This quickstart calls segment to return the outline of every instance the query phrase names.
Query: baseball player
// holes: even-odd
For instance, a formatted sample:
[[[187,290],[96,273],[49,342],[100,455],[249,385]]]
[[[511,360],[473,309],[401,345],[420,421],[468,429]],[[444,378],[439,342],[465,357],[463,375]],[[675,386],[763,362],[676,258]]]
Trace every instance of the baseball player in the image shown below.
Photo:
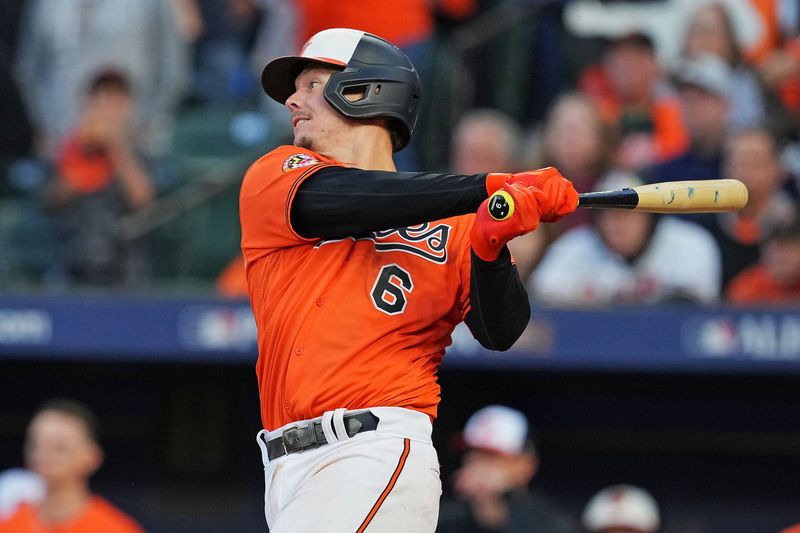
[[[440,396],[436,373],[455,325],[464,320],[478,341],[489,349],[507,350],[517,339],[529,320],[529,302],[505,244],[511,238],[534,230],[541,220],[552,221],[576,209],[578,198],[573,186],[553,168],[518,174],[455,175],[396,172],[391,155],[410,141],[420,102],[420,82],[414,66],[398,48],[377,36],[351,29],[328,29],[313,36],[297,56],[277,58],[266,65],[261,80],[267,94],[287,107],[292,117],[294,146],[281,146],[256,161],[244,176],[240,199],[242,242],[250,298],[258,329],[259,356],[257,370],[263,427],[257,437],[265,467],[265,513],[271,532],[366,531],[434,532],[441,489],[437,456],[431,444],[431,426]],[[489,214],[488,199],[498,193],[502,198],[493,200],[501,209]]]

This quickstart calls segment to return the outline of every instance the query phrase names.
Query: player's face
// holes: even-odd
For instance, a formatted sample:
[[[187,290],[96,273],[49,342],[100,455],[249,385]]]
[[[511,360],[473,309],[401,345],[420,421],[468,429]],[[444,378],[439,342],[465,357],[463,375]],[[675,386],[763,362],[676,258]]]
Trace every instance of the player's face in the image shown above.
[[[48,485],[85,480],[99,467],[101,456],[99,448],[91,439],[83,422],[78,418],[55,411],[45,411],[36,416],[29,427],[25,447],[26,464],[32,470],[42,476]]]
[[[334,109],[330,105],[324,97],[324,89],[330,77],[337,70],[324,68],[309,68],[301,72],[295,80],[296,91],[286,100],[286,106],[292,114],[292,124],[294,132],[294,145],[322,152],[336,143],[341,142],[341,136],[350,126],[349,121]]]

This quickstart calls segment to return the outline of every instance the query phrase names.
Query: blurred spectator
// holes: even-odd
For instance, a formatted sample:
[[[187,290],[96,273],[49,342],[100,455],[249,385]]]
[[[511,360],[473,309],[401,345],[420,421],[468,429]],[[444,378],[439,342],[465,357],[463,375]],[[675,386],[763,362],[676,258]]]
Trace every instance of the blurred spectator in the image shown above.
[[[661,62],[666,65],[674,65],[683,52],[684,41],[680,38],[691,24],[692,17],[700,6],[713,2],[724,5],[738,41],[743,49],[749,50],[765,37],[766,30],[755,4],[772,3],[776,0],[667,0],[663,1],[619,0],[608,2],[599,2],[595,0],[571,0],[567,6],[565,16],[568,27],[577,35],[584,37],[600,37],[617,36],[636,29],[643,30],[653,37]]]
[[[770,131],[762,128],[750,128],[731,133],[725,143],[723,154],[723,176],[739,179],[746,185],[749,195],[747,206],[736,212],[708,215],[701,219],[704,226],[710,230],[719,245],[722,259],[722,285],[724,289],[735,275],[758,261],[761,243],[778,225],[789,222],[793,219],[795,211],[794,201],[781,188],[786,178],[779,162],[776,142]]]
[[[11,468],[0,473],[0,521],[9,517],[16,512],[18,506],[26,502],[35,504],[41,501],[44,497],[46,490],[44,482],[40,476],[30,470],[19,468]]]
[[[584,529],[589,533],[657,533],[660,529],[660,515],[658,506],[654,498],[644,489],[630,485],[614,485],[602,489],[592,497],[585,507],[582,519]]]
[[[205,31],[205,26],[201,11],[197,0],[172,0],[174,5],[176,22],[177,29],[184,40],[189,43],[195,43],[200,36]]]
[[[597,183],[611,165],[615,141],[612,130],[602,119],[596,105],[589,99],[578,93],[569,93],[559,97],[547,115],[541,135],[537,136],[525,156],[525,167],[530,168],[538,168],[546,166],[554,166],[571,181],[579,192],[589,192],[594,190]],[[579,210],[559,222],[559,228],[570,228],[588,221],[589,215],[586,210]]]
[[[744,62],[727,4],[720,2],[712,2],[705,5],[700,5],[690,19],[684,43],[683,55],[689,59],[697,59],[707,54],[712,54],[722,59],[730,69],[729,79],[725,87],[730,103],[727,109],[728,121],[729,126],[738,128],[759,125],[765,119],[765,106],[763,94],[756,74],[749,65]]]
[[[505,406],[494,405],[482,408],[469,418],[463,432],[464,443],[468,449],[464,457],[462,466],[454,475],[454,489],[459,499],[442,501],[437,532],[444,533],[535,531],[539,533],[566,533],[579,531],[578,524],[539,489],[531,489],[530,484],[538,469],[540,460],[532,439],[528,421],[523,413]]]
[[[257,71],[252,70],[249,57],[261,30],[264,13],[261,2],[256,0],[178,0],[196,7],[184,9],[190,22],[197,16],[201,28],[195,39],[194,68],[192,90],[194,98],[204,102],[228,102],[240,100],[256,95],[257,82],[264,65],[266,54],[259,57]],[[286,46],[266,52],[276,55],[285,55],[289,50],[287,42]],[[286,24],[282,19],[273,22]],[[285,30],[292,31],[292,23]],[[267,11],[268,17],[273,15]]]
[[[188,48],[177,26],[173,2],[162,0],[74,0],[66,3],[43,0],[30,0],[21,33],[17,54],[17,75],[43,151],[48,155],[52,155],[76,120],[81,108],[81,97],[90,77],[100,68],[113,63],[128,72],[136,95],[136,144],[150,155],[161,155],[167,147],[173,114],[188,80]]]
[[[678,155],[687,148],[689,140],[676,95],[663,77],[652,40],[645,33],[633,33],[609,42],[605,51],[602,65],[589,67],[582,74],[579,81],[581,90],[597,104],[604,119],[619,131],[621,141],[617,151],[615,163],[619,167],[632,170],[638,170]]]
[[[759,262],[741,272],[731,280],[727,293],[727,300],[736,303],[770,303],[775,304],[800,302],[800,220],[796,220],[791,223],[778,226],[764,242]]]
[[[594,223],[570,230],[552,244],[531,277],[529,284],[534,300],[545,304],[569,305],[649,304],[672,301],[688,301],[698,303],[714,303],[719,297],[720,265],[719,252],[712,237],[701,226],[672,217],[662,217],[637,211],[599,209],[593,212]],[[612,172],[599,185],[600,190],[610,190],[639,185],[641,181],[634,175]]]
[[[146,259],[140,245],[123,243],[115,235],[115,224],[120,217],[129,212],[144,207],[154,199],[154,191],[151,178],[134,149],[131,139],[131,128],[133,101],[130,84],[126,76],[120,71],[110,69],[99,72],[88,87],[83,114],[67,137],[58,155],[55,167],[56,175],[48,192],[46,201],[52,210],[62,246],[67,277],[70,281],[106,284],[131,284],[142,281],[147,275]]]
[[[14,161],[29,154],[31,150],[33,137],[30,123],[22,102],[17,85],[12,77],[12,61],[16,48],[18,28],[22,10],[23,0],[7,0],[0,5],[0,122],[2,126],[0,130],[0,199],[7,193],[7,169]]]
[[[776,93],[784,107],[792,113],[796,119],[800,111],[800,32],[800,12],[795,3],[781,0],[751,0],[752,5],[757,8],[760,20],[765,30],[759,43],[747,50],[747,59],[755,65],[762,79],[770,89]],[[795,133],[797,128],[795,123]]]
[[[142,529],[129,517],[100,496],[91,493],[88,480],[100,467],[103,461],[103,454],[98,437],[98,426],[95,416],[83,405],[70,400],[61,399],[48,401],[38,409],[28,427],[25,445],[25,459],[29,468],[41,476],[46,485],[46,495],[38,504],[22,503],[13,515],[4,520],[0,519],[0,531],[7,533],[80,533],[93,532],[114,533],[142,533]]]
[[[720,179],[722,147],[728,126],[727,114],[730,107],[728,95],[732,77],[729,68],[725,62],[715,55],[704,54],[688,60],[681,66],[676,76],[684,118],[691,140],[690,145],[686,151],[674,158],[653,167],[647,171],[650,182],[685,180],[690,179]]]
[[[216,290],[219,295],[231,298],[244,298],[249,297],[244,258],[241,254],[237,254],[226,266],[216,279]]]
[[[462,116],[454,129],[451,145],[450,164],[450,171],[457,174],[473,174],[490,171],[505,172],[513,172],[521,170],[518,159],[522,131],[518,124],[510,117],[501,111],[487,108],[470,110]],[[530,233],[514,239],[507,244],[515,260],[520,276],[523,280],[527,277],[549,241],[545,230]]]
[[[477,6],[477,0],[396,0],[390,3],[379,0],[365,0],[344,3],[332,12],[326,0],[294,0],[299,9],[300,25],[296,46],[300,46],[316,33],[327,28],[340,27],[356,28],[377,35],[394,43],[404,51],[428,40],[432,35],[434,23],[434,13],[438,11],[454,18],[463,18],[473,13]],[[412,52],[409,56],[414,64],[420,68]]]
[[[523,131],[514,120],[503,112],[492,109],[474,109],[465,113],[454,128],[451,151],[451,171],[457,174],[472,174],[489,171],[500,172],[514,172],[520,170],[518,160],[519,146]]]
[[[329,0],[294,0],[298,25],[296,48],[313,35],[322,30],[335,27],[354,28],[374,34],[390,41],[403,50],[419,73],[424,92],[429,85],[428,67],[432,51],[432,42],[435,13],[441,13],[454,18],[464,18],[472,14],[477,6],[477,0],[394,0],[390,3],[383,0],[361,0],[357,2],[341,2],[331,9]],[[418,160],[416,144],[419,140],[412,140],[408,146],[394,155],[396,167],[401,171],[417,170]]]

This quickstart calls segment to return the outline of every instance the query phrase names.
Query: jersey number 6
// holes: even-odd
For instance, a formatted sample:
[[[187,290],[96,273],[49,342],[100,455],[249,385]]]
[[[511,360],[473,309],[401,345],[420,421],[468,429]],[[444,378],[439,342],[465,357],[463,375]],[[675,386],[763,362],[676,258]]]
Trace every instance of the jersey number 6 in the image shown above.
[[[390,264],[382,267],[378,276],[376,279],[371,292],[371,296],[374,304],[377,309],[387,314],[392,315],[402,313],[405,309],[407,301],[406,298],[406,292],[410,293],[413,289],[413,284],[410,273],[395,264]]]

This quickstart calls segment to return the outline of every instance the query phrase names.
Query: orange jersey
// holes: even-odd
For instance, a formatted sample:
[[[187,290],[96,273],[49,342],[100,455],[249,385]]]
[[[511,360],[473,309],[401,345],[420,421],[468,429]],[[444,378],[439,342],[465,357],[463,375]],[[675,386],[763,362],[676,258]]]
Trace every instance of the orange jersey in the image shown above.
[[[0,520],[0,530],[4,533],[144,533],[143,529],[132,519],[104,499],[94,495],[79,515],[73,519],[59,524],[45,524],[39,516],[35,507],[27,503],[20,505],[16,512],[5,520]]]
[[[386,406],[411,408],[435,417],[440,391],[435,375],[453,329],[469,311],[470,261],[469,232],[474,215],[459,216],[402,229],[381,231],[355,238],[328,240],[302,238],[291,226],[290,205],[301,182],[323,167],[345,165],[305,149],[283,145],[255,162],[247,172],[242,185],[240,201],[242,240],[250,298],[258,330],[259,357],[257,367],[263,427],[272,430],[294,421],[312,418],[339,407],[351,409]]]

